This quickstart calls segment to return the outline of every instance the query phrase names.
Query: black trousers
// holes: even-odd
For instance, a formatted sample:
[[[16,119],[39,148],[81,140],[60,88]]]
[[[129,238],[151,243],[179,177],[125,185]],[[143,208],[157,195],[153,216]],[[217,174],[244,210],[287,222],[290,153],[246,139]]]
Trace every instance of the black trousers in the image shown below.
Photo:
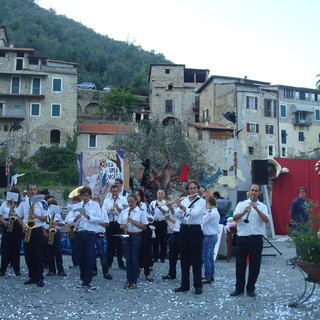
[[[189,225],[181,224],[180,234],[179,236],[181,267],[182,278],[181,281],[181,287],[188,290],[190,289],[190,268],[192,265],[193,277],[193,284],[194,288],[202,288],[201,276],[202,254],[203,238],[204,238],[202,230],[200,225]]]
[[[260,271],[261,260],[263,245],[263,240],[261,235],[252,235],[254,236],[243,237],[239,236],[237,237],[236,254],[236,290],[240,292],[244,292],[245,282],[245,277],[247,265],[247,257],[249,254],[249,270],[248,281],[246,287],[246,291],[254,291],[256,282]]]
[[[44,236],[42,227],[32,229],[30,240],[28,243],[24,243],[25,253],[25,259],[28,269],[29,278],[34,281],[38,281],[43,279],[43,254],[44,242],[45,238]]]
[[[151,257],[151,238],[152,232],[149,226],[147,226],[147,229],[142,231],[140,234],[141,234],[141,240],[139,254],[139,267],[144,269],[144,275],[146,276],[150,275]]]
[[[171,236],[169,244],[169,273],[170,278],[176,278],[176,266],[180,250],[179,247],[179,232],[174,232]]]
[[[52,245],[47,244],[48,256],[49,271],[52,272],[56,273],[56,269],[57,270],[59,274],[60,272],[64,272],[62,256],[61,245],[61,231],[59,230],[58,229],[54,236],[54,240]]]
[[[1,253],[2,251],[1,264],[1,272],[5,273],[10,262],[11,262],[15,273],[20,272],[20,254],[21,244],[23,237],[23,233],[21,225],[16,221],[14,223],[12,232],[8,232],[7,229],[3,227],[2,234]]]
[[[123,232],[120,228],[120,224],[117,222],[110,222],[108,227],[107,228],[106,232],[107,246],[107,260],[108,268],[112,267],[113,258],[115,254],[115,251],[117,251],[117,258],[119,267],[124,265],[123,258],[123,249],[122,244],[121,237],[113,236],[117,234],[122,234]]]
[[[155,226],[155,230],[156,238],[153,239],[153,258],[157,261],[160,257],[160,260],[165,260],[167,252],[167,224],[165,220],[161,221],[154,221],[153,224],[154,228]],[[160,247],[160,253],[159,250],[159,245]]]

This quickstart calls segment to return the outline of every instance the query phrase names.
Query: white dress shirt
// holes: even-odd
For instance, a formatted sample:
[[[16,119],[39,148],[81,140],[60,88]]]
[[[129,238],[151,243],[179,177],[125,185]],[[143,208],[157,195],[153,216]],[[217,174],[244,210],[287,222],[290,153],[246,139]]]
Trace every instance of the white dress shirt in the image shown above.
[[[124,205],[128,205],[126,198],[122,197],[118,197],[115,202],[113,198],[107,198],[105,199],[102,207],[102,211],[104,214],[108,214],[109,222],[118,222],[118,218],[121,211],[119,212],[115,207],[115,210],[114,211],[110,211],[114,206],[115,203],[117,203],[120,209],[124,209]]]
[[[158,200],[153,200],[150,205],[154,208],[154,213],[155,211],[154,218],[153,216],[154,221],[161,221],[165,220],[165,216],[160,209],[158,209],[156,205],[159,204],[160,207],[167,212],[168,211],[168,207],[165,205],[166,201],[164,200],[163,199],[160,203]]]
[[[27,220],[28,220],[30,207],[29,198],[25,201],[21,202],[19,206],[16,211],[16,214],[21,218],[22,218],[24,224],[26,224]],[[34,213],[39,216],[46,217],[47,217],[48,213],[49,213],[48,209],[45,205],[45,204],[40,201],[41,202],[35,202],[34,207]],[[46,221],[42,221],[36,218],[34,219],[35,223],[35,227],[45,227],[46,223]]]
[[[207,209],[205,214],[204,214],[202,223],[203,225],[203,231],[204,235],[217,235],[219,232],[219,227],[220,215],[217,208],[212,208],[214,209]]]
[[[152,221],[147,220],[149,221],[148,222],[149,224],[153,222],[154,218],[155,217],[148,212],[147,204],[145,202],[141,202],[141,206],[140,209],[143,210],[146,215],[146,217],[152,219]]]
[[[10,207],[9,203],[7,202],[9,201],[5,201],[1,204],[0,211],[0,217],[1,215],[3,219],[9,219]],[[17,216],[15,212],[16,207],[16,203],[13,207],[13,211],[11,215],[16,216]]]
[[[146,225],[148,225],[148,221],[145,212],[142,210],[137,206],[131,211],[130,212],[130,218],[139,223]],[[126,209],[121,211],[118,221],[120,225],[123,224],[127,224],[129,213],[129,208]],[[128,223],[127,233],[128,232],[140,232],[143,230],[131,223]]]
[[[94,232],[99,233],[103,233],[103,235],[106,231],[106,227],[99,224],[96,225],[96,231]],[[100,222],[105,223],[109,223],[108,213],[107,215],[107,213],[102,211],[102,221]]]
[[[55,213],[53,220],[54,222],[58,222],[64,224],[65,224],[65,220],[64,222],[61,216],[61,213]],[[50,211],[50,207],[49,207],[47,219],[45,229],[47,230],[49,229],[51,217],[52,213]],[[54,225],[53,227],[57,230],[61,230],[61,227],[58,225]]]
[[[243,216],[240,219],[237,226],[237,235],[239,236],[262,235],[264,235],[265,231],[265,224],[258,214],[254,208],[252,208],[248,217],[249,222],[245,223],[244,221],[247,217],[247,213]],[[234,215],[243,212],[246,207],[251,203],[250,199],[240,202],[239,202],[234,211]],[[259,210],[269,218],[268,207],[263,203],[257,200],[256,204]]]
[[[181,224],[186,224],[197,225],[202,223],[203,217],[206,211],[206,201],[202,198],[200,196],[196,196],[196,198],[192,201],[188,200],[191,198],[186,198],[181,201],[181,207],[185,207],[186,208],[186,212],[179,208],[175,209],[175,215],[178,214],[182,214],[182,217]],[[192,204],[190,208],[189,209],[190,204]],[[199,199],[196,201],[194,200]]]
[[[73,214],[66,223],[71,224],[75,224],[75,231],[91,231],[95,232],[97,224],[101,222],[102,220],[102,216],[100,207],[98,203],[94,201],[90,200],[88,202],[84,204],[84,202],[82,201],[74,205],[73,209]],[[79,214],[79,211],[74,211],[78,208],[83,208],[86,210],[86,214],[91,218],[89,219],[82,215],[80,219],[75,222],[74,221],[75,217]],[[69,222],[72,221],[72,223]]]

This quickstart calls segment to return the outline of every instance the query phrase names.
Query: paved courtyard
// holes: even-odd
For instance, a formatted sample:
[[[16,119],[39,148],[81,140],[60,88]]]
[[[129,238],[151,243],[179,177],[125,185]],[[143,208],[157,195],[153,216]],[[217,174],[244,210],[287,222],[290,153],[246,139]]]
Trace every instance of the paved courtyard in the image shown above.
[[[137,290],[127,290],[121,289],[125,282],[125,271],[118,269],[116,263],[110,271],[114,280],[107,280],[102,278],[101,269],[99,269],[98,276],[93,278],[93,284],[98,288],[90,293],[75,287],[79,282],[79,269],[67,269],[71,262],[70,256],[64,256],[64,265],[68,276],[64,278],[56,276],[50,277],[45,277],[45,287],[27,286],[22,283],[28,278],[24,258],[21,256],[22,268],[22,276],[15,277],[12,268],[8,269],[6,277],[0,278],[0,319],[158,319],[260,319],[277,319],[281,320],[304,319],[320,319],[319,286],[308,304],[295,308],[288,307],[288,303],[294,301],[303,290],[304,282],[303,278],[299,272],[286,265],[286,260],[293,257],[295,250],[289,247],[284,237],[272,242],[284,255],[280,256],[273,248],[264,249],[264,254],[271,253],[277,253],[276,257],[263,256],[261,270],[256,289],[257,296],[253,298],[244,295],[230,298],[229,293],[234,290],[235,276],[235,258],[231,259],[229,263],[224,259],[217,260],[215,282],[204,286],[204,294],[196,296],[192,290],[186,293],[174,293],[173,289],[179,286],[179,280],[162,280],[161,276],[168,272],[168,263],[156,263],[152,275],[154,279],[153,283],[146,282],[143,276],[139,278]]]

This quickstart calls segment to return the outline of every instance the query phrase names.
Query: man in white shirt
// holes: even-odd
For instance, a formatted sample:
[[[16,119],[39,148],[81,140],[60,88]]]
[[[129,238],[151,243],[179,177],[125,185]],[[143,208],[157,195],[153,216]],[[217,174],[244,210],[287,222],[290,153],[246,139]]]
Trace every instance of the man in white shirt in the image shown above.
[[[43,256],[44,250],[43,248],[45,239],[44,237],[43,228],[46,222],[48,213],[48,207],[44,205],[41,201],[38,202],[34,202],[34,207],[33,214],[31,214],[31,220],[34,220],[35,224],[34,228],[29,230],[31,233],[30,239],[28,242],[24,242],[25,254],[25,258],[28,269],[29,279],[23,283],[27,285],[34,283],[39,287],[44,287],[43,278]],[[28,197],[25,201],[21,202],[16,212],[18,217],[18,221],[21,225],[23,229],[24,233],[26,233],[28,229],[26,225],[29,217],[30,209],[32,205],[32,197],[38,195],[38,189],[36,184],[32,183],[29,184],[27,189]]]
[[[82,201],[74,205],[73,210],[73,214],[66,223],[75,224],[75,245],[77,249],[80,271],[80,278],[83,282],[78,286],[93,290],[96,287],[91,286],[93,266],[94,266],[95,252],[95,241],[96,227],[102,220],[101,210],[99,204],[91,200],[92,192],[90,188],[86,186],[81,189],[80,194]]]
[[[122,197],[119,197],[119,185],[111,185],[111,198],[105,198],[102,208],[103,214],[107,214],[109,218],[109,225],[107,229],[107,258],[108,268],[111,268],[116,249],[117,250],[117,254],[118,266],[122,269],[126,269],[123,261],[123,249],[122,245],[121,238],[113,235],[118,235],[123,233],[118,222],[118,218],[120,213],[124,208],[128,206],[126,198]]]
[[[238,203],[234,211],[233,220],[238,221],[237,230],[236,259],[236,290],[229,295],[232,296],[238,296],[244,292],[247,255],[249,255],[249,270],[248,281],[246,286],[247,294],[253,298],[255,295],[255,286],[260,270],[261,260],[263,245],[263,239],[262,237],[265,231],[265,224],[269,222],[269,215],[267,206],[258,200],[261,193],[260,185],[256,184],[252,184],[249,190],[250,199]]]

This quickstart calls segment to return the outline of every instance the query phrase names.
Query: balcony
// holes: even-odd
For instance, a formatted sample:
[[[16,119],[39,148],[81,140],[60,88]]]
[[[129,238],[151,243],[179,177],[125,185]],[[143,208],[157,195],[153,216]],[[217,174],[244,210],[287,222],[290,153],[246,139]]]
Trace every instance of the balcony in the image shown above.
[[[25,110],[19,109],[15,109],[7,108],[5,111],[0,109],[0,119],[9,119],[16,120],[14,119],[23,120],[25,119]]]
[[[293,124],[295,125],[304,126],[308,126],[312,125],[312,118],[308,118],[304,119],[293,118]]]

